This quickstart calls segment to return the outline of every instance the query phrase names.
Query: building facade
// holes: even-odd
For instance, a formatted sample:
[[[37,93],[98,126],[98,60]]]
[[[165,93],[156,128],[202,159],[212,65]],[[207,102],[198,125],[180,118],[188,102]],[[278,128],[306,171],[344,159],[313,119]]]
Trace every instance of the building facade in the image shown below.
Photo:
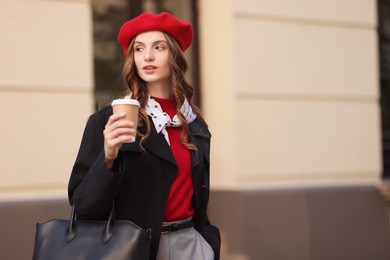
[[[314,223],[323,224],[318,204],[327,205],[329,210],[339,210],[341,215],[330,224],[345,227],[342,217],[349,218],[348,212],[364,212],[364,205],[358,207],[350,202],[364,193],[378,213],[366,223],[371,227],[366,234],[376,236],[376,244],[371,246],[366,240],[356,240],[356,245],[363,244],[368,254],[378,253],[378,260],[387,258],[389,235],[373,222],[389,225],[386,202],[374,194],[383,183],[382,174],[378,63],[377,7],[376,0],[323,0],[319,1],[297,0],[216,0],[212,1],[198,0],[197,5],[199,32],[199,58],[202,110],[212,132],[211,179],[212,196],[210,214],[221,227],[223,242],[222,250],[224,259],[285,259],[273,242],[277,242],[294,259],[347,259],[346,255],[360,260],[348,252],[333,252],[334,244],[328,244],[330,250],[323,252],[319,242],[329,240]],[[0,94],[3,125],[0,131],[1,151],[0,213],[4,219],[13,219],[14,215],[5,212],[7,208],[19,212],[31,212],[30,218],[20,220],[29,232],[25,239],[27,249],[14,259],[24,259],[32,245],[34,227],[28,225],[68,211],[66,187],[88,115],[94,111],[93,50],[91,2],[87,0],[0,0],[0,30],[2,34],[0,46]],[[2,253],[7,255],[7,241],[0,244]],[[62,208],[50,213],[49,207]],[[266,229],[267,221],[275,221],[267,226],[276,228]],[[311,195],[320,193],[320,198]]]

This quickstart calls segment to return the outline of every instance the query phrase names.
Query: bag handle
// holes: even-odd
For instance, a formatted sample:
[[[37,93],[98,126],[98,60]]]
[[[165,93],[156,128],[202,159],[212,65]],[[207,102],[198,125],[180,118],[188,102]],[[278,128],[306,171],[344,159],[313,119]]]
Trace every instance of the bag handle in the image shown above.
[[[114,231],[115,213],[115,207],[114,202],[110,212],[109,217],[105,226],[104,231],[103,229],[102,240],[103,244],[104,244],[108,243],[111,239],[113,235]],[[77,218],[75,210],[75,206],[73,204],[72,208],[71,215],[68,228],[67,227],[66,236],[66,242],[69,243],[73,240],[74,240],[77,234],[78,229],[77,228]]]

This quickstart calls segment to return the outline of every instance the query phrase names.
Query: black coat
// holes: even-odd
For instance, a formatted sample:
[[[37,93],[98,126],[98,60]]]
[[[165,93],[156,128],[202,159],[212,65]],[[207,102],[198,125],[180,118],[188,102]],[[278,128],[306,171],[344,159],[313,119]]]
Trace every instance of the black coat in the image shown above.
[[[109,117],[112,113],[112,109],[108,106],[93,114],[89,119],[86,126],[79,151],[70,178],[68,189],[70,203],[74,205],[79,218],[98,219],[106,219],[114,200],[115,202],[116,218],[130,220],[144,228],[153,228],[152,238],[151,259],[155,259],[159,243],[165,205],[171,185],[177,174],[177,166],[171,150],[162,133],[157,134],[152,122],[152,132],[143,144],[144,152],[139,147],[139,138],[133,143],[127,143],[122,146],[115,161],[113,172],[109,171],[104,165],[104,140],[103,131]],[[198,152],[191,151],[192,177],[194,187],[193,206],[195,210],[195,227],[198,231],[212,247],[215,253],[216,259],[219,259],[220,249],[220,237],[219,230],[209,222],[206,212],[209,196],[209,163],[210,133],[204,123],[198,118],[189,124],[190,134],[189,141],[197,147]],[[147,127],[139,127],[138,132],[145,133]]]

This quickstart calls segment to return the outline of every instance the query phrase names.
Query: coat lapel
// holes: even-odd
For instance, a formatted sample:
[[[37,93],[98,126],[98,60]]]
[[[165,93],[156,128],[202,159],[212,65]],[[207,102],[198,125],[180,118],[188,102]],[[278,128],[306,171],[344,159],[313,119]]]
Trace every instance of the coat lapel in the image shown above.
[[[151,123],[152,128],[150,136],[147,138],[143,144],[145,150],[158,156],[176,165],[176,162],[174,158],[171,150],[162,133],[157,133],[154,127],[153,123]],[[202,150],[202,146],[200,142],[200,138],[210,138],[210,134],[201,124],[197,118],[196,120],[189,124],[189,128],[190,134],[189,141],[197,147],[199,152],[191,151],[191,164],[193,169],[202,162],[201,155],[208,152]],[[126,143],[122,145],[121,151],[136,151],[141,152],[139,145],[139,138],[135,143]],[[145,134],[146,132],[146,127],[144,126],[138,128],[139,132]],[[204,155],[208,156],[207,154]]]
[[[193,171],[195,167],[201,163],[200,153],[196,151],[191,151],[191,161],[192,169]],[[197,136],[190,136],[190,142],[195,145],[199,150],[199,141]]]
[[[157,133],[152,121],[150,119],[151,125],[151,132],[149,137],[144,141],[143,146],[146,151],[154,154],[170,162],[176,166],[176,162],[171,151],[171,150],[162,133]],[[138,127],[138,131],[143,134],[146,134],[146,126]],[[133,143],[139,150],[139,139],[137,139],[137,142]]]
[[[172,164],[176,165],[176,162],[174,158],[171,150],[169,146],[162,133],[157,134],[154,129],[150,135],[149,138],[146,139],[143,145],[145,149],[146,150],[172,163]]]
[[[210,139],[211,135],[207,129],[203,127],[199,119],[197,119],[190,124],[189,125],[190,137],[189,141],[197,147],[198,151],[199,152],[193,151],[191,151],[192,169],[193,169],[199,164],[202,162],[202,159],[203,158],[199,157],[204,155],[208,157],[208,151],[203,150],[205,149],[209,149],[208,147],[206,148],[202,146],[200,139]]]

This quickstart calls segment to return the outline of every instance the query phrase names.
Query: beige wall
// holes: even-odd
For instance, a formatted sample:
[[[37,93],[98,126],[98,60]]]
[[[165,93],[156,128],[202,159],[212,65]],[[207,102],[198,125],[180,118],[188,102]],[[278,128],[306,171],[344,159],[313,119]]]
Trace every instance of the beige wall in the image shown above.
[[[242,225],[231,225],[230,220],[250,228],[252,237],[259,230],[257,214],[245,214],[244,210],[260,209],[259,196],[241,196],[235,189],[270,187],[278,192],[280,185],[309,185],[370,183],[380,181],[380,131],[379,127],[376,16],[376,0],[260,0],[199,0],[200,45],[203,112],[213,134],[212,145],[212,188],[218,191],[213,193],[210,216],[216,218],[223,236],[222,255],[232,259],[250,259],[238,249],[248,234],[242,235]],[[87,117],[93,111],[92,22],[89,0],[0,0],[0,105],[2,121],[0,131],[0,201],[55,199],[66,201],[66,191],[69,174],[75,158]],[[279,195],[263,197],[261,201],[269,205],[276,201],[269,214],[271,221],[262,222],[275,237],[274,225],[280,220],[272,217],[272,209],[279,211],[282,204],[298,206],[297,214],[304,214],[304,218],[298,218],[301,225],[320,223],[315,221],[301,222],[308,215],[300,193],[294,193],[281,201]],[[23,235],[25,239],[37,220],[28,218]],[[324,200],[311,199],[311,210],[318,209],[313,205]],[[42,213],[42,208],[33,204],[34,212]],[[227,219],[225,214],[217,215],[231,210]],[[227,207],[226,200],[233,203]],[[27,213],[25,204],[22,211]],[[334,205],[328,201],[327,206]]]
[[[0,159],[0,199],[19,199],[66,197],[66,189],[70,171],[76,154],[87,117],[92,112],[92,91],[93,85],[91,36],[92,38],[91,19],[91,12],[88,0],[0,0],[0,30],[1,34],[0,57],[0,105],[2,122],[0,132]]]
[[[263,0],[223,0],[207,1],[199,1],[203,106],[206,118],[213,133],[212,154],[212,184],[214,188],[224,188],[283,183],[309,183],[372,181],[380,180],[380,142],[379,131],[376,8],[374,0],[356,1],[351,0],[313,1]],[[0,69],[0,100],[3,122],[1,130],[0,198],[40,196],[66,196],[66,187],[71,167],[76,154],[86,118],[92,111],[92,91],[93,87],[91,10],[89,0],[1,0],[0,5],[0,30],[2,34]],[[15,103],[22,104],[14,108]]]
[[[220,1],[200,1],[201,59],[204,111],[213,134],[212,161],[212,184],[214,188],[227,188],[245,186],[257,186],[267,184],[338,183],[375,182],[380,180],[380,128],[378,105],[378,85],[376,15],[376,1],[330,0],[314,1],[302,0],[293,1],[285,0],[248,0]]]

